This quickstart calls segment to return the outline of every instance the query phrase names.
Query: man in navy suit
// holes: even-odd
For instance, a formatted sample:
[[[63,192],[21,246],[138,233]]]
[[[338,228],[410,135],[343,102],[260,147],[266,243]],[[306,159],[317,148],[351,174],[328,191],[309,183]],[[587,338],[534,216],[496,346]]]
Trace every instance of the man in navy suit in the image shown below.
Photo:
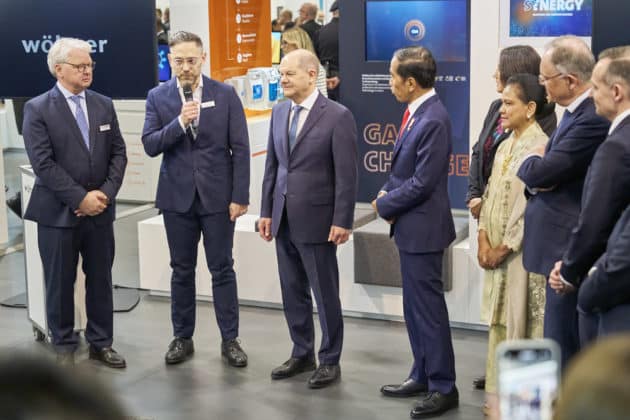
[[[601,53],[592,75],[593,93],[597,113],[611,121],[608,136],[598,149],[594,157],[585,179],[581,212],[576,226],[573,230],[561,261],[556,263],[550,275],[550,286],[561,295],[575,295],[574,289],[578,287],[587,275],[590,268],[605,251],[607,241],[616,222],[630,203],[630,122],[630,75],[629,71],[630,47],[617,47],[605,50]],[[585,343],[593,339],[597,332],[597,327],[591,317],[580,317],[580,340]]]
[[[578,308],[588,316],[592,316],[597,327],[597,335],[601,336],[630,331],[630,205],[616,224],[608,241],[606,251],[589,271],[588,276],[580,286],[578,294]]]
[[[562,256],[572,229],[577,223],[585,174],[598,147],[605,138],[609,123],[595,113],[595,107],[591,95],[590,79],[595,60],[588,46],[576,36],[559,37],[550,43],[542,57],[539,78],[551,100],[566,108],[565,113],[544,150],[524,160],[517,174],[526,185],[526,193],[529,197],[524,216],[523,262],[525,269],[531,272],[548,275],[556,261]],[[544,336],[558,342],[561,349],[562,367],[579,349],[578,324],[575,295],[557,295],[547,284],[544,319]]]
[[[186,32],[177,32],[171,36],[169,60],[176,77],[149,92],[146,105],[146,117],[142,137],[146,153],[151,156],[163,155],[155,205],[162,211],[171,260],[171,315],[174,337],[165,356],[166,364],[179,363],[191,357],[194,351],[192,338],[195,326],[195,272],[198,243],[202,233],[208,268],[212,276],[213,303],[222,339],[221,350],[230,365],[240,367],[247,366],[247,358],[238,341],[239,316],[236,277],[233,267],[232,249],[236,218],[246,213],[249,201],[250,156],[247,126],[240,100],[232,87],[201,75],[201,69],[206,57],[201,40],[197,35]]]
[[[450,154],[452,150],[451,125],[447,112],[435,91],[436,63],[430,51],[421,47],[410,47],[396,51],[390,65],[390,88],[397,100],[407,105],[392,157],[391,174],[372,204],[380,216],[392,224],[391,233],[399,250],[403,288],[403,309],[414,360],[410,375],[400,384],[382,386],[381,391],[385,396],[400,397],[423,395],[411,412],[411,418],[437,415],[458,406],[458,392],[455,386],[455,366],[448,314],[443,292],[442,273],[443,250],[456,238],[447,187]]]
[[[46,286],[46,315],[52,343],[58,354],[59,364],[73,364],[79,337],[74,333],[74,287],[79,254],[83,260],[82,268],[86,276],[86,307],[88,320],[85,335],[89,345],[89,357],[110,367],[121,368],[127,366],[124,358],[112,349],[113,333],[113,313],[111,269],[114,257],[114,241],[115,197],[121,185],[127,161],[125,146],[111,99],[87,89],[92,83],[94,64],[90,56],[91,47],[86,41],[70,38],[63,38],[56,41],[48,53],[49,70],[58,81],[51,90],[29,101],[25,107],[23,133],[27,153],[36,176],[35,184],[24,218],[37,222],[39,251],[41,256]]]
[[[261,201],[260,235],[266,242],[276,238],[276,247],[284,310],[293,346],[290,358],[282,365],[272,370],[271,379],[288,378],[299,373],[315,369],[313,310],[310,288],[314,294],[322,330],[322,339],[318,354],[319,366],[308,381],[309,388],[321,388],[338,381],[340,377],[339,361],[343,343],[343,324],[339,292],[339,278],[336,254],[337,246],[346,242],[351,232],[357,188],[357,129],[353,116],[345,107],[320,95],[316,88],[319,61],[315,55],[305,50],[297,50],[286,55],[280,65],[281,83],[286,97],[290,99],[275,106],[272,115]]]

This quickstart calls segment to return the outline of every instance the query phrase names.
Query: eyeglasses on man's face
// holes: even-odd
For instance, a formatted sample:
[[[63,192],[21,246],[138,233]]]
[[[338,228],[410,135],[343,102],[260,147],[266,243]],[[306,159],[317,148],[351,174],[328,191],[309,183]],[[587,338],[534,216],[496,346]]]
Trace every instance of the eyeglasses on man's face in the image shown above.
[[[71,66],[76,70],[82,73],[88,70],[94,70],[95,68],[96,64],[94,61],[88,64],[76,64],[68,62],[62,62],[62,64],[66,64]]]
[[[196,66],[197,64],[201,62],[201,57],[185,57],[187,58],[179,57],[175,57],[171,60],[173,61],[173,65],[177,67],[182,67],[186,64],[187,64],[192,67]]]
[[[554,75],[547,77],[541,74],[538,76],[538,80],[541,85],[543,85],[547,82],[553,79],[557,78],[561,76],[566,76],[566,74],[564,73],[558,73]]]

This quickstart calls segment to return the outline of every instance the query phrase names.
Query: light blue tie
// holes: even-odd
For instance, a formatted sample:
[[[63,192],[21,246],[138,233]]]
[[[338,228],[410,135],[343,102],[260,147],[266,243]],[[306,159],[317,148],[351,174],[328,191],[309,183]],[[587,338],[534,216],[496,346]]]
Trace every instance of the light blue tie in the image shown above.
[[[292,109],[294,114],[289,128],[289,148],[291,153],[295,145],[297,137],[297,131],[300,111],[304,108],[299,105],[294,105]]]
[[[89,130],[87,120],[84,112],[81,106],[81,96],[76,95],[69,98],[75,103],[76,107],[75,118],[82,135],[87,148],[90,149],[89,142]]]

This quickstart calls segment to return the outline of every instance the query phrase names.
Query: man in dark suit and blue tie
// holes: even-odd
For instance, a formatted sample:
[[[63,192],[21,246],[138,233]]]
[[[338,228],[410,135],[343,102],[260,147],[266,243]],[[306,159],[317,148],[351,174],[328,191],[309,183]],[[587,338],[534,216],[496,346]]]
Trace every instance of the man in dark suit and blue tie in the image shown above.
[[[524,219],[523,264],[527,271],[548,275],[556,261],[561,258],[573,228],[577,223],[580,210],[584,177],[595,152],[605,137],[609,122],[597,115],[591,93],[590,77],[595,61],[592,53],[587,45],[577,37],[567,36],[555,39],[547,48],[541,59],[539,78],[551,100],[567,108],[559,125],[552,135],[545,150],[524,160],[517,174],[526,185],[528,198]],[[544,336],[558,342],[561,349],[562,367],[579,349],[578,324],[575,295],[557,295],[547,284],[544,319]]]
[[[343,324],[339,292],[339,276],[336,255],[337,246],[346,242],[351,232],[357,188],[357,129],[353,116],[345,107],[320,95],[316,88],[319,61],[315,55],[305,50],[296,50],[286,55],[280,65],[281,83],[286,97],[290,99],[275,106],[272,115],[262,192],[261,215],[259,222],[260,236],[268,242],[275,238],[284,310],[293,346],[290,358],[282,365],[272,370],[271,379],[282,379],[315,369],[313,310],[311,289],[317,304],[322,333],[322,339],[318,354],[319,365],[308,381],[309,388],[322,388],[340,380],[339,360],[341,355],[343,338]]]
[[[222,339],[221,352],[231,366],[242,367],[247,366],[247,358],[238,341],[239,314],[236,278],[233,266],[232,249],[236,218],[246,213],[249,201],[250,158],[248,133],[244,112],[238,96],[232,87],[201,75],[201,68],[206,57],[201,40],[197,35],[187,32],[177,32],[170,37],[169,61],[176,77],[149,92],[146,105],[146,117],[142,137],[146,153],[151,156],[163,155],[155,205],[162,211],[171,260],[171,315],[174,337],[165,356],[165,363],[172,364],[183,362],[193,355],[194,349],[192,338],[195,326],[195,272],[198,244],[202,233],[207,264],[212,276],[212,290],[215,312]]]
[[[391,231],[399,250],[403,289],[403,310],[414,360],[409,376],[400,384],[383,386],[380,391],[386,396],[396,397],[421,396],[411,412],[411,418],[436,416],[459,405],[458,391],[455,385],[454,356],[448,314],[443,292],[442,273],[443,250],[456,238],[447,189],[449,164],[452,147],[450,119],[434,88],[436,64],[430,51],[422,47],[410,47],[396,51],[390,65],[390,88],[397,100],[407,105],[392,157],[391,174],[372,204],[380,216],[392,224]]]
[[[575,296],[574,289],[580,285],[597,259],[604,253],[609,236],[615,224],[630,202],[630,60],[630,47],[617,47],[605,50],[601,54],[592,74],[593,94],[597,113],[612,122],[607,137],[596,152],[585,179],[581,212],[576,226],[571,233],[562,260],[556,263],[550,275],[550,286],[562,296]],[[581,343],[587,343],[597,335],[597,327],[592,317],[581,316],[579,320],[580,336]]]
[[[47,66],[58,82],[51,90],[27,102],[25,109],[23,132],[27,154],[36,176],[35,184],[24,218],[37,222],[39,251],[41,256],[46,286],[46,315],[52,343],[58,354],[57,359],[60,364],[73,364],[79,336],[74,332],[74,286],[79,255],[83,258],[82,268],[86,276],[86,309],[88,318],[85,336],[89,344],[89,357],[113,368],[125,368],[125,359],[112,348],[113,334],[112,268],[114,257],[114,241],[115,197],[121,185],[127,161],[125,144],[120,132],[112,100],[88,89],[92,82],[94,63],[90,57],[91,47],[87,42],[72,38],[61,38],[49,49]]]

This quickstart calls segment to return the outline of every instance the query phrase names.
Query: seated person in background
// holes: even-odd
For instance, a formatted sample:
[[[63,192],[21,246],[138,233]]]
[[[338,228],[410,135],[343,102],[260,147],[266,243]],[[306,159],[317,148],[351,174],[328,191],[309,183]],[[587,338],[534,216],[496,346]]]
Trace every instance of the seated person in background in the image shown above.
[[[527,272],[522,263],[523,220],[526,203],[523,183],[516,174],[522,160],[545,146],[549,138],[536,121],[553,112],[554,106],[547,103],[545,91],[534,74],[516,74],[509,78],[502,94],[501,116],[503,127],[512,133],[498,148],[484,197],[479,220],[478,247],[479,264],[485,271],[481,319],[489,324],[489,339],[486,369],[486,412],[491,415],[496,414],[498,409],[495,357],[496,348],[500,342],[511,339],[541,338],[543,334],[543,312],[545,297],[545,276]]]
[[[576,356],[571,362],[564,377],[559,398],[557,402],[554,420],[627,420],[630,410],[630,335],[625,334],[619,336],[607,338],[597,343]]]
[[[108,389],[95,380],[93,375],[88,376],[78,369],[68,371],[56,366],[40,355],[26,356],[13,353],[0,359],[0,417],[4,419],[23,420],[45,419],[50,420],[117,420],[130,419]]]
[[[299,49],[304,49],[314,54],[315,52],[312,42],[307,32],[302,29],[297,27],[293,27],[283,32],[281,38],[281,46],[283,54],[285,55],[292,51]],[[319,91],[324,97],[328,97],[326,85],[326,72],[320,62],[316,83],[316,86]]]

